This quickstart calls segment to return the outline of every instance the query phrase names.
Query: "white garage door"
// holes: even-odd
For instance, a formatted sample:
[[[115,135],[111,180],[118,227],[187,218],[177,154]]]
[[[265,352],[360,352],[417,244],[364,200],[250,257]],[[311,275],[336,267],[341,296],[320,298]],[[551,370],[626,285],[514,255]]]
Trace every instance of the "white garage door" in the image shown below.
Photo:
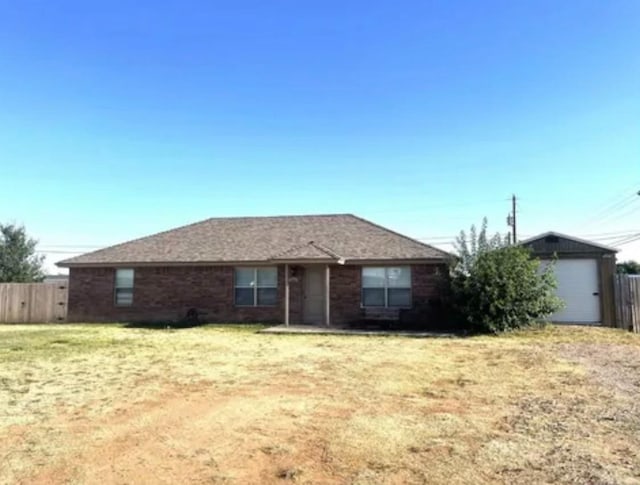
[[[551,316],[551,321],[571,323],[599,323],[601,319],[600,312],[600,303],[597,259],[563,259],[555,261],[555,272],[558,284],[557,295],[564,300],[565,307]],[[543,261],[543,265],[549,262]]]

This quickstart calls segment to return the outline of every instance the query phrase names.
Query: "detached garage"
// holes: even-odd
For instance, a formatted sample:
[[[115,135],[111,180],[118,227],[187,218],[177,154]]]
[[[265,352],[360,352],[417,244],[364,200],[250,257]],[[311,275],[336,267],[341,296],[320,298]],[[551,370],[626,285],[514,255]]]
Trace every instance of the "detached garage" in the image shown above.
[[[588,241],[554,232],[548,232],[522,242],[522,245],[531,249],[534,255],[542,260],[543,264],[548,264],[555,255],[557,259],[555,266],[555,272],[558,284],[557,295],[565,301],[565,307],[550,318],[555,322],[585,324],[598,324],[606,326],[615,326],[615,314],[613,276],[616,270],[615,249]]]

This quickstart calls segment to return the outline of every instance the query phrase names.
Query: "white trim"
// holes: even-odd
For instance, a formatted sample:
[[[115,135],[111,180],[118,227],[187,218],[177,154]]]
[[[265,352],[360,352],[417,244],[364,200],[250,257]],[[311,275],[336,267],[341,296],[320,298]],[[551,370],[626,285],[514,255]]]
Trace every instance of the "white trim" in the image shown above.
[[[555,236],[597,248],[598,248],[613,252],[615,253],[619,251],[618,249],[608,246],[600,244],[587,240],[583,239],[557,232],[553,231],[549,231],[542,234],[518,242],[518,244],[522,245],[530,243],[537,240],[542,239],[548,236]]]
[[[284,320],[285,326],[289,327],[290,313],[290,297],[289,274],[289,266],[285,262],[284,269],[285,273],[284,277],[285,285],[285,316]]]
[[[328,328],[330,325],[330,266],[326,264],[325,269],[325,324]]]
[[[412,277],[413,269],[410,265],[392,265],[388,266],[362,266],[361,271],[361,308],[413,308],[413,281]],[[408,268],[410,282],[408,287],[390,287],[389,284],[389,268],[398,268]],[[384,282],[384,287],[364,287],[364,269],[366,268],[383,269],[385,273]],[[410,304],[407,306],[389,306],[388,296],[390,288],[393,289],[408,289],[410,293]],[[368,306],[364,304],[364,289],[384,289],[384,305],[370,305]]]
[[[135,280],[135,269],[128,267],[121,267],[115,268],[114,275],[114,306],[119,307],[129,307],[133,305],[134,296]],[[132,279],[131,286],[121,286],[123,287],[118,286],[118,271],[132,271]],[[118,290],[131,290],[131,303],[122,303],[118,302]]]
[[[278,285],[278,267],[273,265],[265,267],[245,266],[238,266],[234,267],[234,273],[233,290],[234,288],[233,301],[235,307],[273,307],[277,306],[277,297],[276,298],[276,303],[271,305],[261,304],[258,303],[258,290],[261,288],[276,288],[276,295],[277,295]],[[259,286],[258,281],[258,269],[276,269],[276,286]],[[246,269],[253,270],[253,279],[255,283],[253,286],[237,286],[237,269]],[[253,289],[253,303],[250,305],[245,305],[237,304],[235,290],[239,288],[242,289]]]

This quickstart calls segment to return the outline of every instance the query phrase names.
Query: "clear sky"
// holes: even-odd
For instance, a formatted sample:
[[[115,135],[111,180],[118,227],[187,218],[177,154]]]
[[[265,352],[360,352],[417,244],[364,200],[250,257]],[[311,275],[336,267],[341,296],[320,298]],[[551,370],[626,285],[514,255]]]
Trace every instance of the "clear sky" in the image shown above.
[[[54,262],[80,252],[214,216],[352,212],[447,249],[455,233],[487,215],[491,231],[504,231],[512,192],[518,196],[519,233],[524,237],[551,229],[612,244],[640,231],[640,154],[640,1],[358,1],[109,1],[102,2],[70,1],[0,1],[0,221],[23,223],[37,239],[51,269]],[[640,258],[640,241],[620,246],[622,258]]]

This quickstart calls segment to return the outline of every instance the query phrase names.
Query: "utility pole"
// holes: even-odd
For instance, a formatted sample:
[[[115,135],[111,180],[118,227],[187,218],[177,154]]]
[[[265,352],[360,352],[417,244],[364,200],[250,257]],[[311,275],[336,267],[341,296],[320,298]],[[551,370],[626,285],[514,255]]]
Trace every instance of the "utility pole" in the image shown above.
[[[516,197],[514,193],[512,196],[512,236],[513,244],[517,244],[517,238],[516,233],[517,235],[516,226],[517,217],[516,214]]]
[[[511,244],[517,244],[517,240],[516,209],[516,197],[514,193],[512,196],[512,209],[511,213],[507,217],[507,225],[511,227],[512,231],[510,235],[509,242]]]

